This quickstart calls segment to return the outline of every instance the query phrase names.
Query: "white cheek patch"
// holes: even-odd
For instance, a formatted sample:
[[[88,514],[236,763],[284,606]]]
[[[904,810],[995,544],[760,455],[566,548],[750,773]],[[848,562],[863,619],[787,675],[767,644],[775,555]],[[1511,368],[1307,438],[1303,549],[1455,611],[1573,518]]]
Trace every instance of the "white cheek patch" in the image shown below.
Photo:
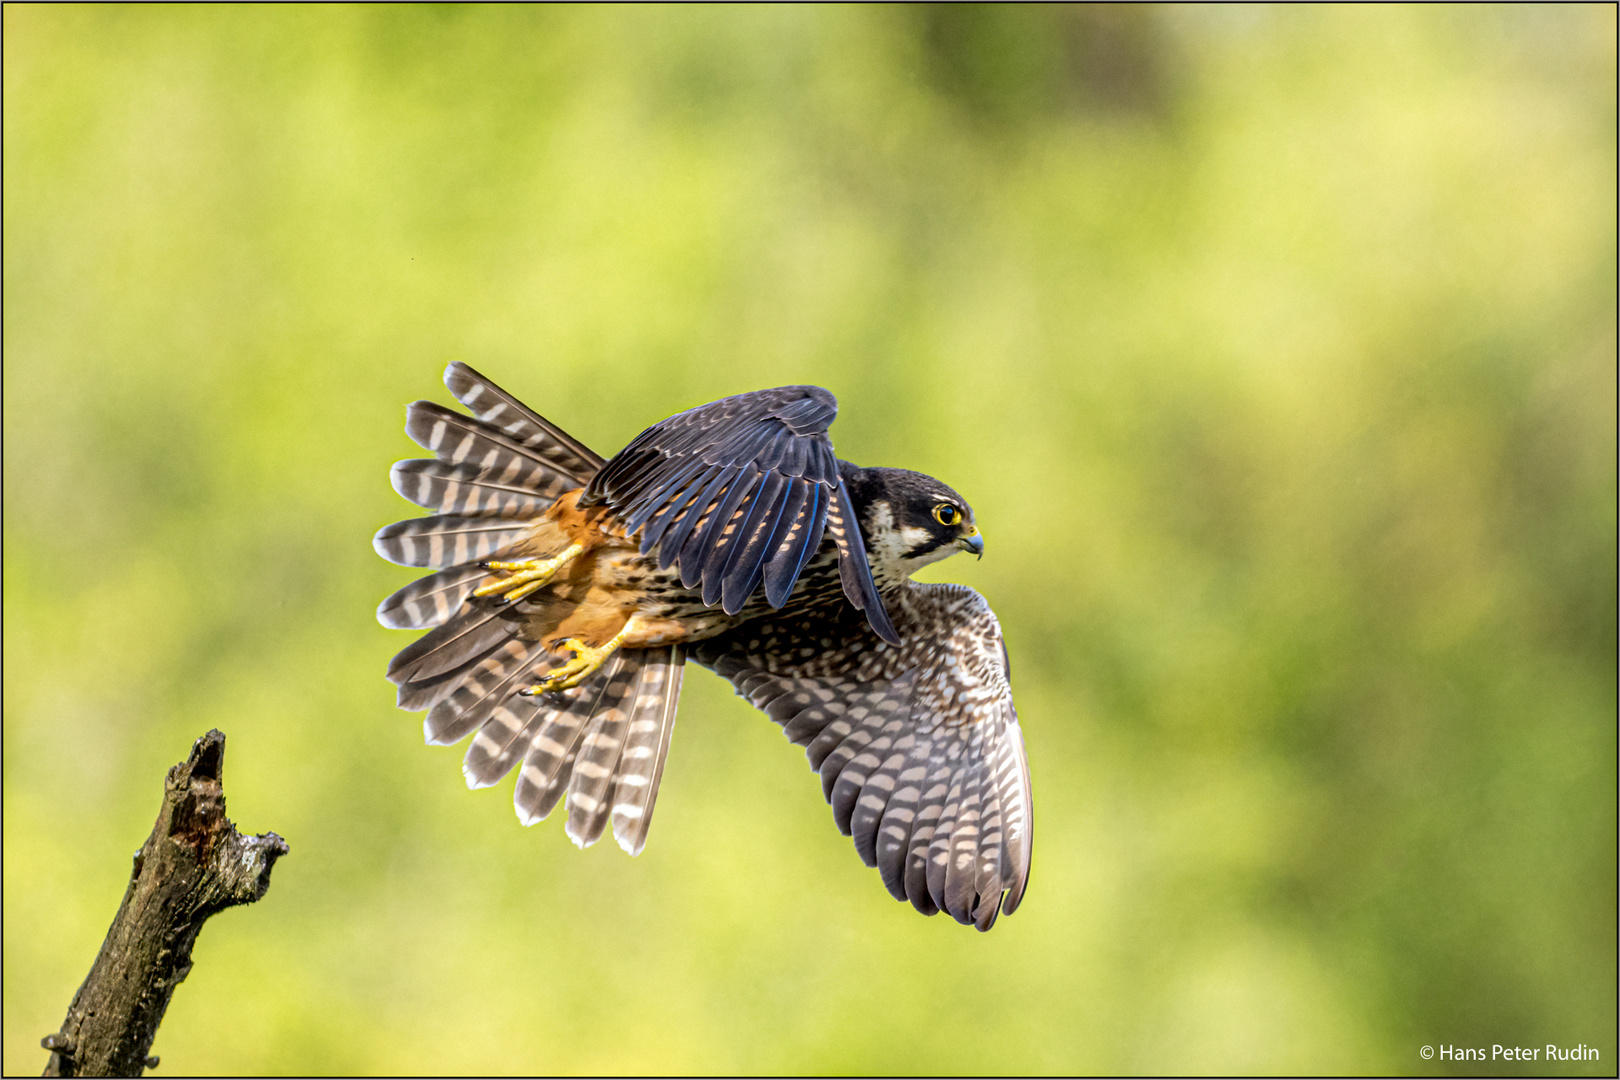
[[[899,546],[902,553],[909,553],[926,544],[934,543],[936,539],[929,530],[913,526],[908,526],[898,530]],[[922,557],[926,560],[931,561],[931,553]]]

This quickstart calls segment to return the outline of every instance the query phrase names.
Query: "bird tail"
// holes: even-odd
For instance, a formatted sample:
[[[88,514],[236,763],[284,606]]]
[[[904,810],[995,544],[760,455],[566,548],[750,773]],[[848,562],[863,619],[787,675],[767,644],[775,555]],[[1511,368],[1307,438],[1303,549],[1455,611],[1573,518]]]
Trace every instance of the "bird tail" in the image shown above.
[[[522,763],[515,793],[516,813],[526,825],[541,820],[567,795],[567,833],[581,848],[597,841],[611,820],[614,835],[627,852],[638,855],[645,843],[678,703],[685,654],[680,646],[617,651],[599,671],[574,689],[531,696],[517,693],[541,679],[554,662],[533,627],[559,623],[573,605],[542,592],[508,604],[471,595],[490,575],[479,564],[535,542],[544,514],[563,493],[585,486],[604,460],[467,366],[455,363],[446,372],[446,385],[476,415],[471,417],[425,401],[408,406],[406,432],[436,457],[397,463],[391,475],[397,492],[435,514],[386,526],[373,539],[377,553],[395,563],[436,569],[383,601],[376,614],[384,627],[431,630],[397,655],[388,669],[403,709],[428,712],[423,726],[428,743],[449,745],[473,735],[462,769],[471,788],[490,786]]]

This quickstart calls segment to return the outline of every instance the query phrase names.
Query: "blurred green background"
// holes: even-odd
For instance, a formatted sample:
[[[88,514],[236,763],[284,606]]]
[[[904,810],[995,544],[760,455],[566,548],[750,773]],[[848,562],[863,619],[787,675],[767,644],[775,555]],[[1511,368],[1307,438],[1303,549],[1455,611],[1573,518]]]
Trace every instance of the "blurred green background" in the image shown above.
[[[1616,1061],[1616,31],[1615,8],[7,8],[4,20],[4,1071],[34,1073],[113,915],[170,767],[209,726],[228,733],[227,792],[238,826],[291,842],[265,901],[211,921],[158,1037],[161,1073],[1480,1072],[1508,1067],[1420,1060],[1419,1046],[1589,1045],[1602,1059],[1551,1071],[1613,1074]],[[419,715],[397,712],[383,666],[411,637],[376,625],[374,605],[412,576],[373,555],[370,534],[413,510],[388,488],[406,401],[448,398],[439,375],[462,358],[605,454],[667,414],[748,388],[812,381],[839,395],[841,455],[936,474],[974,503],[989,553],[929,570],[984,591],[1004,623],[1036,788],[1036,863],[1025,907],[986,936],[894,903],[837,830],[800,752],[710,673],[692,667],[648,852],[572,848],[557,820],[522,830],[502,788],[465,791],[457,749],[423,748]]]

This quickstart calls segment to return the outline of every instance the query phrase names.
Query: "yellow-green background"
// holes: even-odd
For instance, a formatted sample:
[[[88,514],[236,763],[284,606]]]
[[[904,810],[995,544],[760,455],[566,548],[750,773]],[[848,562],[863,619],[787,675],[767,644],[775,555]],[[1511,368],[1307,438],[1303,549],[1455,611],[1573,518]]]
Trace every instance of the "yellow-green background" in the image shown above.
[[[5,8],[4,17],[4,1070],[31,1073],[96,950],[159,801],[163,773],[211,725],[229,734],[226,785],[234,820],[291,842],[265,901],[210,921],[156,1042],[163,1072],[1490,1072],[1419,1059],[1420,1046],[1592,1045],[1602,1061],[1553,1070],[1612,1074],[1616,1063],[1615,8]],[[647,853],[573,849],[557,821],[520,829],[504,787],[469,794],[454,750],[421,746],[420,716],[396,711],[382,668],[410,636],[378,627],[372,609],[410,576],[372,554],[371,532],[412,510],[387,487],[406,401],[436,397],[450,359],[468,361],[603,453],[668,413],[747,388],[814,381],[839,395],[842,456],[937,474],[974,503],[989,550],[929,572],[983,590],[1004,624],[1037,795],[1034,872],[1024,908],[986,936],[894,903],[836,830],[801,753],[706,670],[692,668]]]

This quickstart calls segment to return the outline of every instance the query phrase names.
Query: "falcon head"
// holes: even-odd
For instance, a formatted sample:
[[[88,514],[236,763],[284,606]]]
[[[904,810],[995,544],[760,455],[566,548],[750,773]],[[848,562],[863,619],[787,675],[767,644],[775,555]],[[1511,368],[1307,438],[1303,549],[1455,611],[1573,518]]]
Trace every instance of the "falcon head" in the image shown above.
[[[964,549],[982,557],[984,545],[971,508],[962,497],[946,485],[924,474],[893,468],[858,468],[841,462],[843,476],[861,527],[874,577],[880,582],[909,577],[922,567]]]

